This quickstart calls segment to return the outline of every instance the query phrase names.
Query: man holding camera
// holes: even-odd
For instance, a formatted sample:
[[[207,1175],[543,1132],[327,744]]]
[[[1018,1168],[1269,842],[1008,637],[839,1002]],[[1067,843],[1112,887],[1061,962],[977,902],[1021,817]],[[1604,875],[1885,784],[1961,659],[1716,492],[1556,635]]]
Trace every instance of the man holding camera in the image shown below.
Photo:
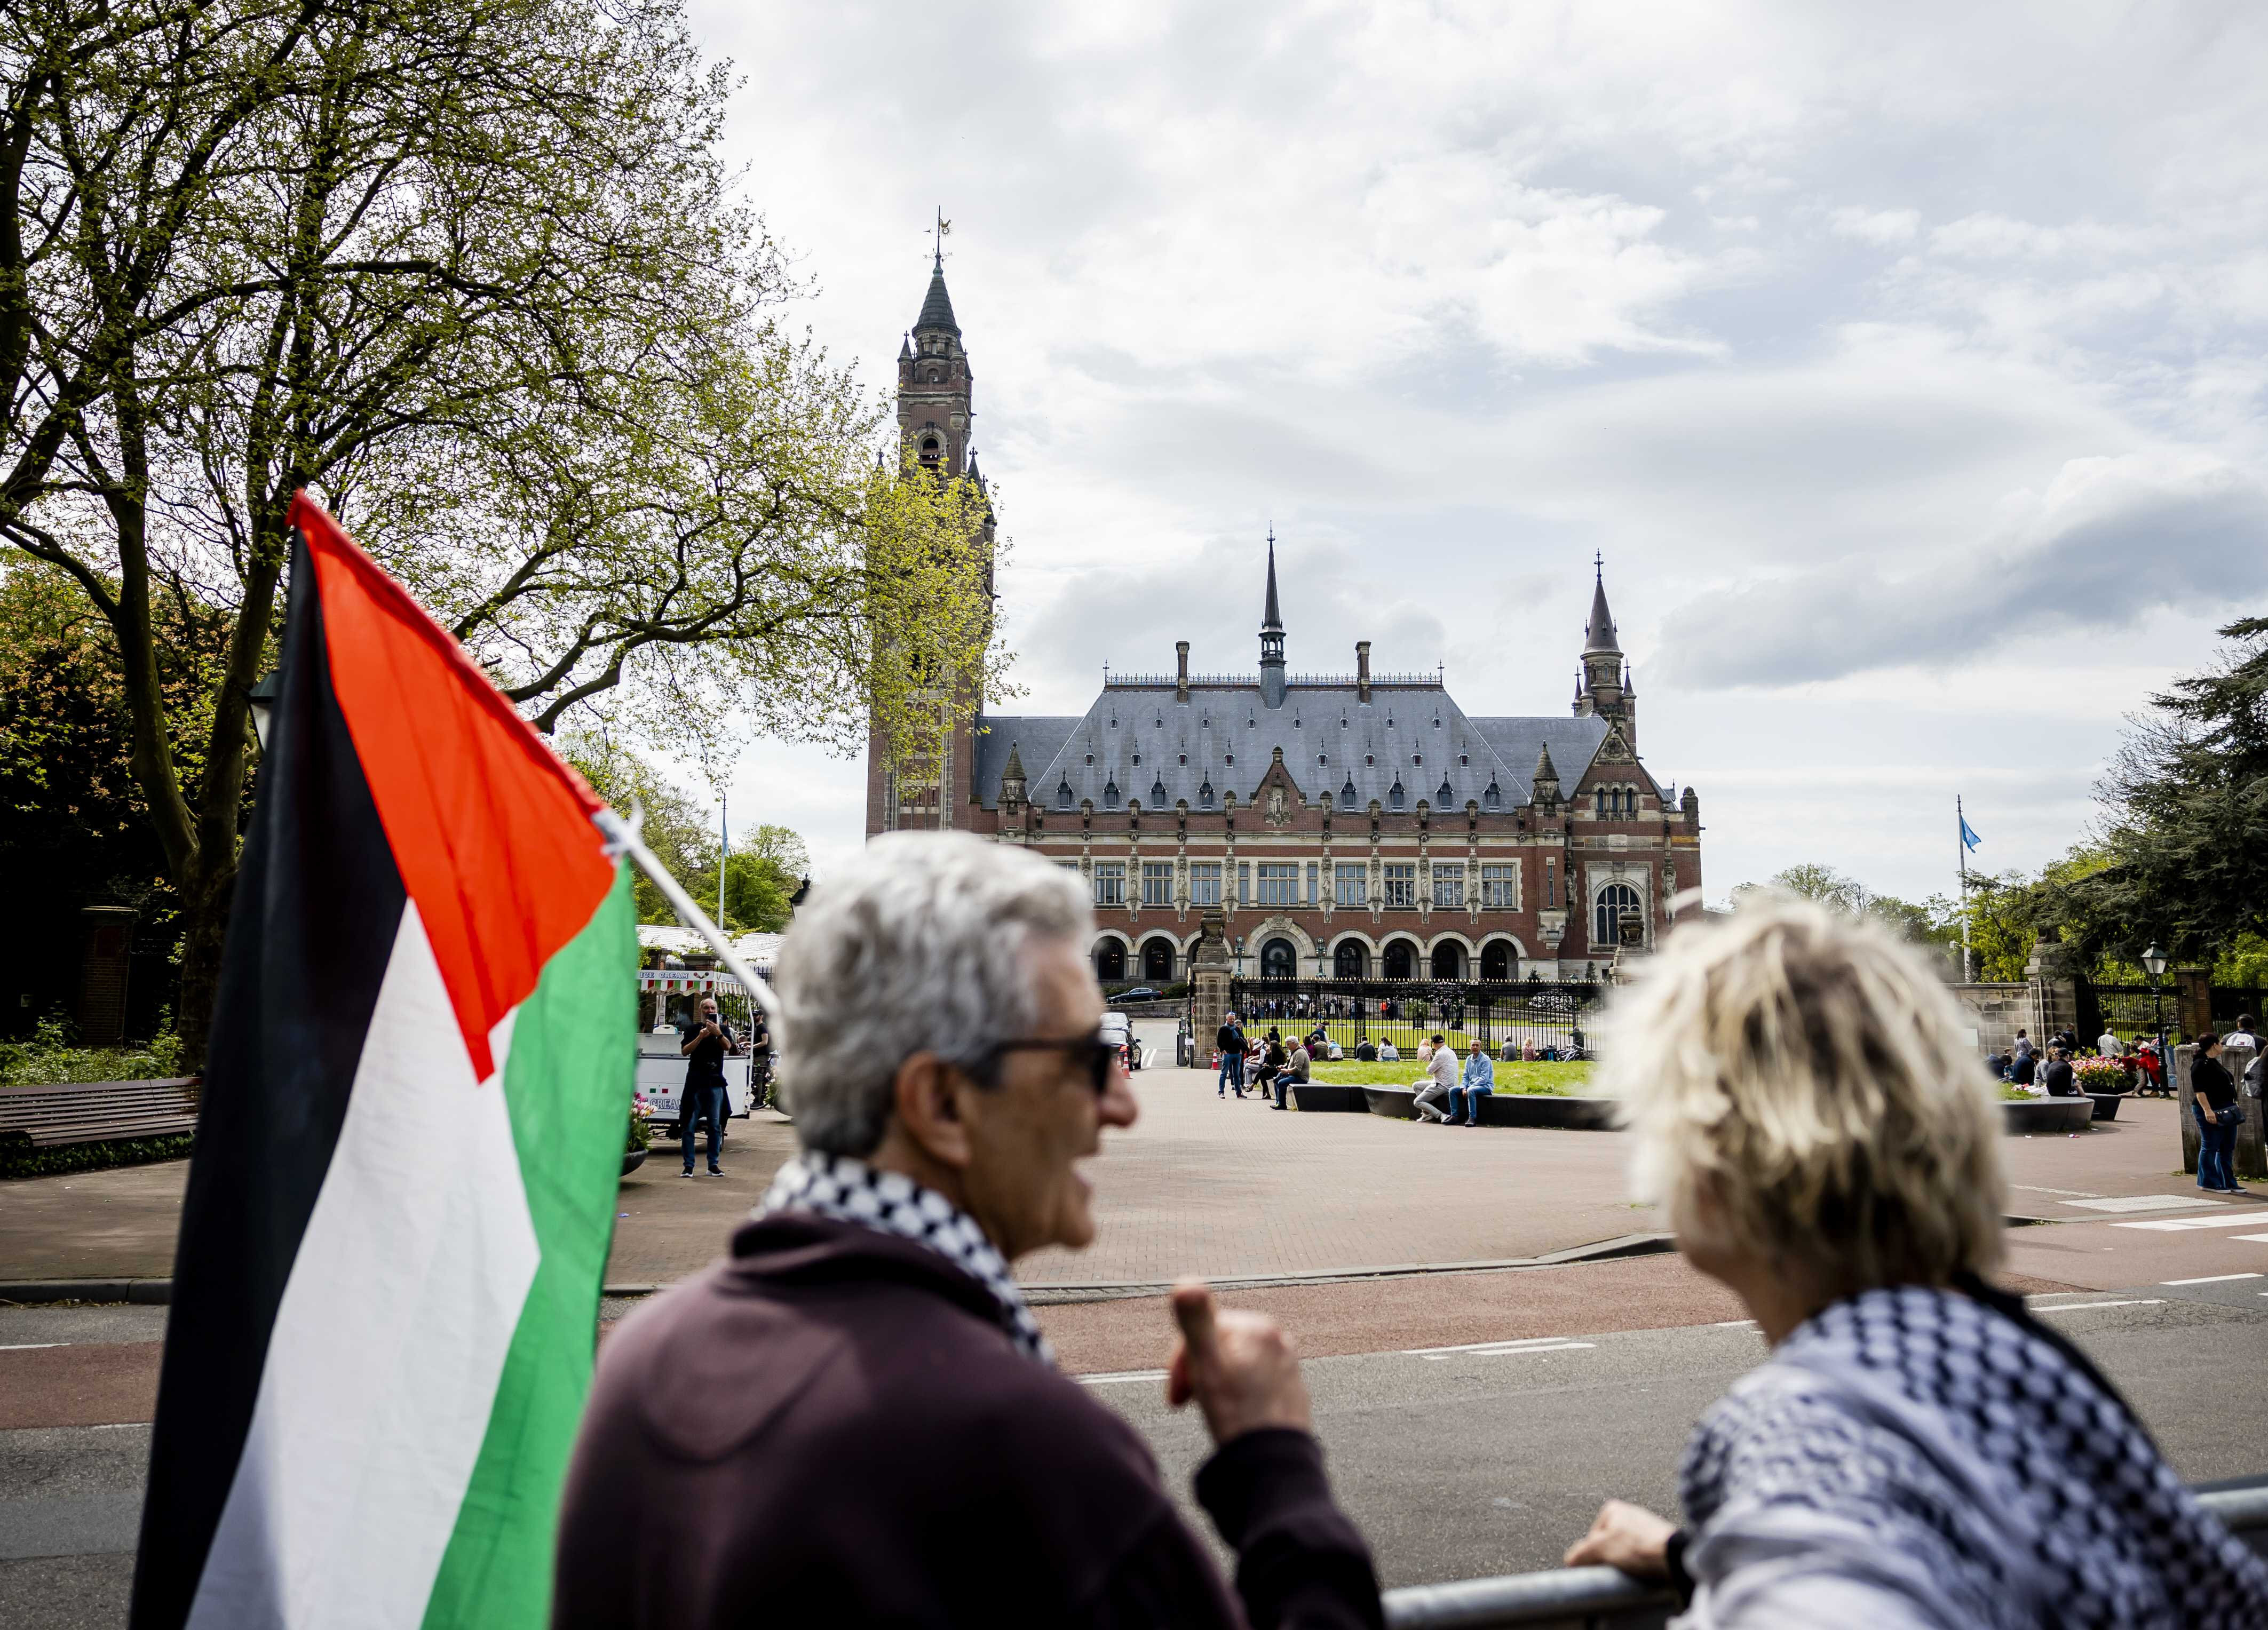
[[[681,1052],[689,1063],[678,1111],[684,1178],[693,1177],[696,1140],[698,1129],[704,1118],[709,1127],[708,1171],[711,1176],[723,1176],[719,1161],[727,1101],[723,1061],[728,1053],[737,1056],[743,1049],[732,1027],[720,1022],[716,999],[703,995],[698,1005],[696,1020],[681,1028],[683,1038]]]

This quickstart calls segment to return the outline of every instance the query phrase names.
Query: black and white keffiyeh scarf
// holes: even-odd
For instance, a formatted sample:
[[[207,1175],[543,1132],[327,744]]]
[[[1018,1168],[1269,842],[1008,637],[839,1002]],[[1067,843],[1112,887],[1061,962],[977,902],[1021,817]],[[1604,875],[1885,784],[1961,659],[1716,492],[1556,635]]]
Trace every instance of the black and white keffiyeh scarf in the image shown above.
[[[999,1253],[973,1219],[939,1193],[897,1172],[878,1171],[859,1159],[806,1149],[781,1167],[755,1212],[758,1215],[794,1208],[897,1236],[929,1248],[983,1284],[998,1304],[1001,1325],[1016,1347],[1027,1356],[1052,1369],[1054,1355]]]
[[[1853,1560],[1852,1574],[1896,1580],[1929,1622],[2036,1630],[2036,1626],[2239,1626],[2268,1623],[2268,1567],[2200,1508],[2124,1408],[2094,1384],[2043,1335],[1957,1291],[1910,1287],[1870,1290],[1816,1314],[1704,1414],[1680,1469],[1681,1498],[1695,1532],[1693,1558],[1717,1530],[1726,1560],[1819,1538]]]

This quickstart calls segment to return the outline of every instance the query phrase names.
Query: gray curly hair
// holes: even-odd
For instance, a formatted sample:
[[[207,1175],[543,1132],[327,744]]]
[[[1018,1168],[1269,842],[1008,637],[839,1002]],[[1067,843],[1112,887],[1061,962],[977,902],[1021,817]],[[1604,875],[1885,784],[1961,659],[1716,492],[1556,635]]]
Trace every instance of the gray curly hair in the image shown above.
[[[926,1050],[964,1068],[976,1068],[994,1043],[1029,1033],[1037,1017],[1027,951],[1036,941],[1069,940],[1084,951],[1096,931],[1092,909],[1079,877],[1054,863],[965,833],[905,833],[877,837],[854,863],[815,889],[781,944],[775,972],[784,1094],[803,1148],[863,1158],[880,1144],[892,1111],[895,1075],[907,1056]]]

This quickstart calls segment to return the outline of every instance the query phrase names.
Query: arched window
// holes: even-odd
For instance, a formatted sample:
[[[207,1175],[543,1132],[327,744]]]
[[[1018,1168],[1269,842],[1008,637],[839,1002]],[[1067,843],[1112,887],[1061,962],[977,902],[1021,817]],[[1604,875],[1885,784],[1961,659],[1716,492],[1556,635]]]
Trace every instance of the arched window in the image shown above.
[[[1413,977],[1415,961],[1414,948],[1407,940],[1394,940],[1384,948],[1382,958],[1384,977],[1389,980],[1407,980]]]
[[[1593,947],[1597,950],[1604,950],[1620,943],[1621,923],[1626,915],[1636,917],[1639,908],[1639,898],[1636,891],[1625,884],[1609,884],[1600,892],[1595,907]]]
[[[1292,980],[1297,976],[1297,948],[1287,939],[1278,937],[1266,942],[1261,951],[1261,977],[1265,980]]]
[[[1442,980],[1454,980],[1462,978],[1462,948],[1454,942],[1445,942],[1435,948],[1431,956],[1431,973],[1433,979]]]
[[[1175,947],[1170,940],[1154,937],[1145,943],[1142,951],[1142,967],[1144,979],[1154,982],[1167,982],[1172,979],[1175,951]]]
[[[1126,977],[1126,951],[1123,943],[1116,939],[1107,939],[1099,943],[1094,951],[1097,980],[1106,984],[1124,981]]]
[[[1512,979],[1512,949],[1508,943],[1495,939],[1482,947],[1480,965],[1480,978],[1484,981],[1504,981]]]
[[[1359,980],[1367,976],[1366,949],[1359,942],[1350,940],[1340,943],[1334,951],[1333,968],[1335,977],[1348,980]]]

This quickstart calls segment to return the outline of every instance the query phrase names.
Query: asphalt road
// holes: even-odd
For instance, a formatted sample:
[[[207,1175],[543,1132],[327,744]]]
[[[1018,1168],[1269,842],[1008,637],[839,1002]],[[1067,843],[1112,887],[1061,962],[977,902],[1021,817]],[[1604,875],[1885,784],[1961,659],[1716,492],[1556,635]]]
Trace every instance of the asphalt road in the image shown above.
[[[1552,1336],[1311,1359],[1306,1366],[1337,1492],[1374,1545],[1383,1580],[1389,1587],[1552,1566],[1607,1496],[1630,1497],[1674,1513],[1675,1463],[1693,1420],[1763,1349],[1751,1326],[1738,1324]],[[2034,1299],[2101,1362],[2138,1406],[2182,1476],[2204,1481],[2268,1472],[2268,1432],[2231,1419],[2229,1399],[2248,1395],[2268,1339],[2268,1279],[2248,1277],[2204,1284],[2053,1295]],[[0,1430],[0,1625],[37,1630],[123,1624],[149,1428],[130,1425]],[[1085,1377],[1096,1397],[1140,1429],[1182,1497],[1207,1447],[1196,1416],[1165,1408],[1158,1371]],[[0,1348],[40,1341],[108,1343],[149,1340],[161,1327],[162,1310],[0,1310]]]

